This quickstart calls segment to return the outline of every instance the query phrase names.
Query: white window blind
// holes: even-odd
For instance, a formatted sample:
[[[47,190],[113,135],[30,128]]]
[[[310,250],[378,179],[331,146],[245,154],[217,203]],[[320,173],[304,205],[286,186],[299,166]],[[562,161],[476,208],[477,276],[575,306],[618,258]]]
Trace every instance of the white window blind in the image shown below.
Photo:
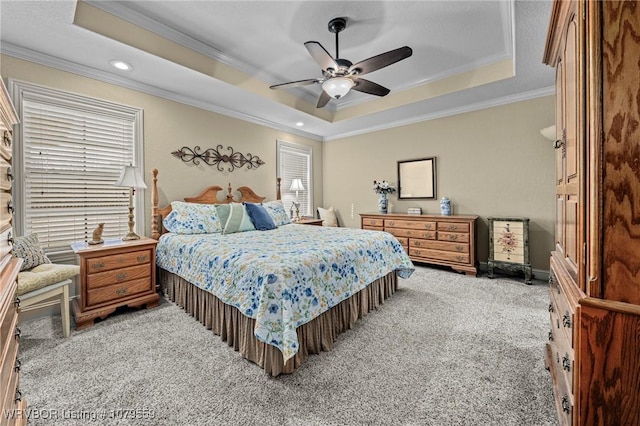
[[[123,165],[136,164],[136,145],[141,143],[141,110],[32,85],[19,88],[19,111],[21,115],[20,134],[18,140],[21,146],[19,158],[21,177],[19,184],[22,188],[20,201],[22,224],[20,231],[25,234],[37,233],[41,245],[49,252],[59,252],[69,250],[69,245],[74,242],[91,240],[93,231],[99,223],[104,223],[103,238],[120,238],[128,232],[129,189],[115,186]],[[136,221],[143,216],[142,196],[136,198]]]
[[[281,179],[281,188],[282,200],[286,210],[289,212],[293,203],[296,199],[296,195],[295,191],[290,191],[291,184],[293,179],[301,179],[304,189],[303,191],[298,191],[298,201],[300,204],[300,215],[311,216],[315,216],[312,211],[312,189],[313,185],[311,168],[312,160],[312,151],[311,147],[279,141],[277,142],[278,160],[278,174]]]

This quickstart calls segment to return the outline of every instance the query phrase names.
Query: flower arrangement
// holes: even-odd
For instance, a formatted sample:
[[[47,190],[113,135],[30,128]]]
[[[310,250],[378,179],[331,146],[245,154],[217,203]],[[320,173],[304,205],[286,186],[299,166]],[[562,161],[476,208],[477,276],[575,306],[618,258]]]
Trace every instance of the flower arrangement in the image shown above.
[[[385,180],[379,182],[374,180],[374,182],[373,189],[376,194],[385,194],[394,193],[396,190],[396,188]]]

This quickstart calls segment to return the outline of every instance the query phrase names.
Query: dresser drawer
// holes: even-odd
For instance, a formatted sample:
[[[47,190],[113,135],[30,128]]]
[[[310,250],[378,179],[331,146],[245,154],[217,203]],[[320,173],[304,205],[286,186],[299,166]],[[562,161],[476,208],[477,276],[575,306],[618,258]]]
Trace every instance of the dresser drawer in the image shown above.
[[[384,224],[385,227],[400,228],[412,229],[421,230],[436,230],[436,222],[424,221],[398,220],[394,219],[385,219]]]
[[[460,253],[469,253],[469,245],[465,243],[446,242],[440,241],[430,240],[410,239],[410,246],[415,247],[438,250],[449,251]]]
[[[12,228],[10,226],[6,229],[0,233],[0,263],[6,256],[10,256],[11,251],[12,247],[10,240],[12,240],[13,236]]]
[[[366,230],[383,231],[384,229],[383,227],[365,226],[363,226],[362,229]]]
[[[403,237],[395,237],[406,250],[409,246],[409,238]]]
[[[415,238],[424,239],[436,239],[436,232],[434,231],[421,230],[409,229],[389,228],[385,228],[385,231],[388,232],[397,237]]]
[[[0,356],[15,338],[18,315],[17,310],[12,300],[0,306]]]
[[[469,243],[470,239],[470,233],[450,232],[438,231],[437,235],[437,239],[441,241],[448,241],[464,243]]]
[[[366,218],[362,218],[362,225],[363,227],[368,226],[378,227],[382,228],[384,225],[384,219],[378,218],[368,218],[364,217]]]
[[[17,339],[13,338],[14,339],[10,339],[8,350],[0,353],[0,358],[3,353],[7,355],[4,359],[0,359],[0,383],[7,383],[10,381],[12,374],[16,373],[17,361],[16,362],[19,344]]]
[[[418,248],[409,246],[409,255],[412,256],[428,259],[441,260],[449,262],[460,263],[469,263],[469,254],[437,250],[427,249]]]
[[[11,164],[6,160],[0,157],[0,190],[9,191],[12,189],[13,177]]]
[[[11,226],[13,214],[13,209],[12,194],[4,191],[0,191],[0,232],[4,231],[10,228]]]
[[[140,265],[114,270],[87,275],[87,288],[90,289],[107,286],[113,284],[121,283],[135,279],[149,277],[151,274],[151,265],[149,263]]]
[[[437,227],[438,231],[460,232],[464,232],[469,233],[469,223],[443,222],[438,222]]]
[[[123,253],[107,256],[86,259],[87,270],[87,274],[93,274],[99,272],[107,271],[141,264],[150,263],[152,256],[151,250],[142,250],[134,252]]]
[[[0,141],[0,157],[1,157],[10,162],[12,158],[12,130],[2,129],[2,123],[0,123],[0,135],[3,137]]]
[[[568,383],[563,378],[564,373],[556,369],[556,361],[554,358],[553,363],[550,367],[556,373],[552,373],[557,379],[554,384],[553,389],[558,416],[558,425],[572,425],[574,406],[574,394],[568,387]]]
[[[118,299],[125,299],[131,296],[144,292],[151,292],[155,290],[152,287],[150,278],[148,277],[111,285],[90,290],[87,291],[87,302],[89,306],[97,305]]]
[[[0,393],[0,398],[2,398],[4,392],[4,401],[2,406],[4,410],[14,410],[18,405],[16,399],[19,382],[19,374],[16,373],[11,375],[6,390],[2,389]],[[19,423],[12,423],[14,424],[20,424]],[[11,422],[7,424],[12,424]]]

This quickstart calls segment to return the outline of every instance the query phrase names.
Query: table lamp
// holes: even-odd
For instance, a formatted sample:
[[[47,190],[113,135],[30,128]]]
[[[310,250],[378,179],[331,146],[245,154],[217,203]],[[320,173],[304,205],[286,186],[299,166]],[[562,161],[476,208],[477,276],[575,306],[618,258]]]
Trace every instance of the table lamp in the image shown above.
[[[298,193],[299,191],[303,191],[305,189],[303,186],[301,179],[293,179],[291,184],[290,191],[295,191],[296,195],[295,202],[294,201],[293,205],[295,208],[295,216],[293,219],[294,222],[298,222],[300,220],[299,211]]]
[[[126,240],[136,240],[141,238],[134,232],[134,214],[133,197],[136,188],[147,188],[143,178],[140,173],[138,168],[131,165],[124,166],[116,183],[116,186],[125,187],[129,187],[129,212],[128,216],[129,220],[128,224],[129,228],[129,232],[121,239]]]

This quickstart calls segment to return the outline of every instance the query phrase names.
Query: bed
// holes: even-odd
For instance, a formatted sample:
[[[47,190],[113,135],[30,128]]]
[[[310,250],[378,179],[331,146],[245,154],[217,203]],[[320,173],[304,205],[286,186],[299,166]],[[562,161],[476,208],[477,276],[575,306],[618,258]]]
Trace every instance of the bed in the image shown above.
[[[152,237],[158,240],[156,262],[160,287],[166,296],[219,336],[243,356],[261,367],[272,376],[292,372],[307,360],[309,354],[331,350],[337,335],[353,326],[356,321],[381,304],[397,290],[398,278],[408,278],[415,269],[401,245],[392,235],[383,232],[301,225],[282,220],[275,229],[227,233],[213,232],[196,234],[166,231],[162,220],[171,217],[172,206],[158,207],[158,171],[154,168],[152,191]],[[229,185],[221,198],[218,194],[224,190],[218,186],[209,187],[196,196],[184,198],[185,202],[198,205],[228,204],[237,209],[241,203],[261,203],[265,206],[281,208],[281,203],[265,201],[248,187],[239,187],[235,193]],[[280,187],[278,178],[276,199],[280,201]],[[184,203],[171,203],[178,208]]]

